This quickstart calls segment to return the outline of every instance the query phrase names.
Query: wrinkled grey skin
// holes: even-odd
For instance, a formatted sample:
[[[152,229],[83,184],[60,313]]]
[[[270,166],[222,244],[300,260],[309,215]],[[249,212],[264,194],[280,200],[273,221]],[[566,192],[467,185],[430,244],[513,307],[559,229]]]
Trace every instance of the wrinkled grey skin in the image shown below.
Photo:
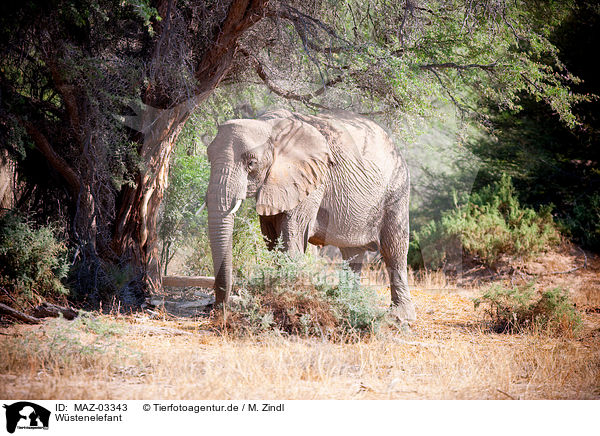
[[[410,322],[416,318],[407,283],[406,260],[409,236],[408,218],[409,180],[407,165],[383,129],[373,122],[351,113],[339,112],[314,116],[302,115],[282,110],[267,113],[255,120],[243,119],[230,121],[220,126],[217,136],[208,148],[211,172],[207,195],[209,234],[215,274],[216,304],[226,303],[232,284],[232,235],[234,214],[242,199],[255,196],[262,231],[270,249],[280,237],[285,249],[291,252],[304,252],[308,244],[337,246],[354,271],[360,273],[365,252],[379,249],[389,273],[393,313],[401,320]]]

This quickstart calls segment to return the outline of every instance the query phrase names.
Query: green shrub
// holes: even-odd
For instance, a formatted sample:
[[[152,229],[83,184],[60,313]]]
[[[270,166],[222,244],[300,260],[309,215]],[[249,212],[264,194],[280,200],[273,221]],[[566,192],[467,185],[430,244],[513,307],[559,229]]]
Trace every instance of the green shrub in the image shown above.
[[[581,317],[570,300],[567,292],[561,288],[555,288],[543,291],[536,291],[534,284],[530,284],[510,289],[504,288],[499,285],[494,285],[479,298],[474,300],[475,308],[485,306],[484,312],[491,321],[493,329],[498,332],[519,332],[529,329],[544,329],[553,333],[576,333],[582,325]]]
[[[55,237],[53,230],[48,226],[36,228],[19,216],[10,213],[0,217],[0,285],[20,304],[32,303],[41,298],[54,298],[66,295],[68,291],[60,280],[66,278],[69,268],[66,245]]]
[[[210,173],[210,166],[205,155],[196,156],[180,155],[174,157],[169,174],[169,185],[165,193],[158,232],[158,236],[162,244],[161,263],[165,270],[174,252],[185,243],[206,228],[206,213],[197,213],[203,204]]]
[[[542,208],[537,213],[534,209],[520,207],[510,177],[504,175],[498,183],[484,188],[480,191],[472,194],[468,202],[442,214],[441,220],[431,222],[413,235],[409,256],[409,263],[414,267],[423,267],[423,261],[419,251],[426,248],[430,255],[429,266],[436,268],[441,267],[450,256],[452,250],[463,249],[463,253],[478,262],[488,266],[493,266],[502,260],[503,256],[530,258],[560,243],[560,236],[551,214],[551,207]]]
[[[270,256],[261,232],[259,220],[255,210],[255,202],[252,198],[243,202],[235,217],[233,232],[233,268],[236,276],[243,277],[250,275],[257,266],[270,260]],[[186,258],[185,265],[190,273],[202,275],[213,275],[213,266],[207,226],[197,230],[196,234],[188,243],[191,254]]]
[[[256,267],[252,274],[239,281],[239,295],[233,298],[227,313],[227,326],[233,330],[257,333],[272,330],[304,336],[316,336],[332,338],[345,337],[349,334],[374,332],[378,330],[384,318],[385,312],[383,302],[373,289],[361,286],[360,281],[345,263],[341,268],[333,268],[323,260],[309,256],[292,256],[279,251],[268,252],[269,259]]]

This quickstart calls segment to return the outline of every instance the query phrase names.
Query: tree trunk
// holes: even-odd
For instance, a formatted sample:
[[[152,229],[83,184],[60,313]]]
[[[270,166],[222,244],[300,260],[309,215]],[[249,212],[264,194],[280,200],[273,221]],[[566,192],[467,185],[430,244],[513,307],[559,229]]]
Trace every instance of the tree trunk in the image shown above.
[[[159,208],[167,187],[170,159],[177,138],[184,123],[198,104],[208,98],[218,86],[231,67],[236,50],[238,38],[264,16],[268,0],[233,0],[221,30],[211,47],[204,55],[196,68],[197,87],[192,98],[173,107],[168,107],[168,95],[149,84],[144,100],[147,105],[143,105],[141,113],[134,117],[125,117],[125,124],[141,133],[140,155],[146,167],[138,174],[135,187],[126,187],[121,194],[111,247],[119,257],[127,259],[141,277],[145,295],[161,288],[162,278],[157,240],[157,223]],[[170,6],[164,0],[159,8],[164,23],[168,23]],[[155,60],[159,59],[161,46],[161,36],[155,49]],[[161,30],[168,32],[168,26]],[[142,298],[136,294],[135,299]]]
[[[14,205],[15,201],[16,175],[15,162],[10,158],[7,150],[0,150],[0,215],[6,210],[11,209]]]
[[[161,276],[160,258],[157,241],[157,222],[160,205],[167,187],[170,158],[178,136],[195,105],[195,98],[172,109],[162,110],[146,106],[138,116],[125,121],[130,126],[135,125],[144,137],[139,153],[145,168],[137,175],[135,187],[126,186],[120,196],[111,249],[121,258],[126,260],[141,277],[144,293],[160,289],[161,285]]]

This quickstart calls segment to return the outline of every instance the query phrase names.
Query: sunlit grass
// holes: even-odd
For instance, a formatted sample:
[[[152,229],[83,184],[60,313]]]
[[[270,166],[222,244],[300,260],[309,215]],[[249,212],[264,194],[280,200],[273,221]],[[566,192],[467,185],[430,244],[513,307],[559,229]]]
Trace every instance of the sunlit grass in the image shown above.
[[[390,330],[349,344],[317,339],[305,339],[273,333],[239,338],[206,332],[200,320],[155,321],[144,315],[123,317],[101,316],[77,322],[54,320],[35,327],[11,327],[0,339],[0,395],[4,398],[67,398],[143,399],[147,398],[210,399],[405,399],[413,398],[440,399],[579,399],[600,397],[600,357],[597,340],[591,335],[578,341],[531,332],[511,335],[491,333],[486,329],[469,296],[451,291],[442,292],[414,289],[413,295],[420,317],[409,333]]]

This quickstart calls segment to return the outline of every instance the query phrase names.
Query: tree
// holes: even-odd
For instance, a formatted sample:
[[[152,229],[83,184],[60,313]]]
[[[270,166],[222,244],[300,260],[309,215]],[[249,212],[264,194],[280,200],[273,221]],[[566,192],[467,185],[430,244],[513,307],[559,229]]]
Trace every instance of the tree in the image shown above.
[[[572,88],[579,93],[590,97],[572,110],[580,122],[575,128],[568,128],[545,104],[525,95],[522,100],[523,111],[517,112],[499,112],[496,108],[490,107],[490,133],[484,140],[472,141],[470,147],[483,163],[476,188],[500,179],[503,173],[513,176],[521,200],[530,206],[554,205],[553,212],[573,239],[587,248],[598,250],[600,246],[600,130],[599,107],[600,83],[595,66],[589,62],[589,55],[600,43],[600,9],[594,1],[579,1],[577,5],[552,33],[550,37],[559,50],[559,59],[582,80]]]
[[[103,289],[116,289],[126,304],[139,305],[145,293],[161,285],[156,239],[158,210],[163,197],[174,143],[190,113],[222,84],[259,82],[281,97],[311,109],[342,107],[378,113],[390,119],[431,113],[434,98],[450,101],[463,113],[474,113],[481,94],[508,108],[516,108],[522,91],[545,100],[566,123],[575,123],[570,106],[580,98],[567,90],[574,79],[557,60],[555,48],[546,36],[569,8],[569,2],[554,2],[548,16],[534,2],[461,1],[408,1],[371,0],[367,2],[314,0],[306,2],[275,0],[53,0],[3,4],[0,16],[0,140],[20,161],[21,177],[35,187],[36,194],[23,195],[21,207],[68,216],[68,232],[77,253],[79,292],[94,302],[106,298]],[[126,278],[114,279],[114,268],[126,266]]]
[[[72,217],[69,231],[79,257],[78,287],[81,293],[96,301],[102,299],[100,283],[111,281],[110,266],[127,264],[129,273],[119,293],[125,303],[135,305],[143,301],[144,292],[161,285],[156,246],[156,218],[165,187],[169,161],[175,140],[189,114],[219,84],[230,67],[237,39],[263,16],[266,1],[234,1],[227,5],[216,3],[211,10],[206,4],[182,3],[183,9],[177,8],[174,0],[159,1],[152,5],[145,1],[59,1],[4,4],[2,46],[2,112],[3,144],[21,154],[32,144],[37,156],[27,162],[31,166],[58,175],[67,192],[62,198],[69,205]],[[126,111],[128,103],[135,113],[122,118],[123,125],[116,122],[115,115]],[[204,34],[191,36],[193,28]],[[19,151],[13,144],[26,143]]]

